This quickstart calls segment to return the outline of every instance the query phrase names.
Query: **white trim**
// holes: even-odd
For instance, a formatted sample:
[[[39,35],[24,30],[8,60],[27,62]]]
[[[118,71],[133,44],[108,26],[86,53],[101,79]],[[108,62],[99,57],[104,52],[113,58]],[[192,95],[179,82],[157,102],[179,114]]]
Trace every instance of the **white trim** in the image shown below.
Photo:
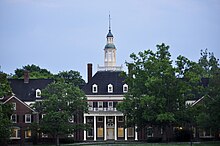
[[[96,129],[97,131],[96,126],[96,116],[94,116],[94,131],[93,129],[94,133],[94,141],[96,141]]]
[[[10,118],[12,122],[13,123],[17,123],[17,114],[12,114]],[[15,121],[12,120],[12,116],[15,116]]]
[[[84,128],[84,141],[86,141],[86,130]],[[86,116],[84,116],[84,121],[83,121],[85,125],[86,123]]]
[[[114,85],[110,84],[108,86],[108,93],[113,93],[114,89],[113,90],[113,86]]]
[[[124,97],[125,96],[87,96],[87,100],[118,100],[123,101]]]
[[[97,84],[93,84],[92,87],[92,93],[98,93],[98,85]],[[96,89],[96,90],[95,91],[95,89]]]
[[[88,113],[84,113],[84,116],[124,116],[123,113],[115,113],[111,114],[97,113],[91,113],[93,114]]]
[[[127,93],[128,91],[128,86],[129,85],[125,84],[123,86],[123,93]],[[127,90],[125,90],[126,87]]]
[[[3,104],[7,103],[9,101],[13,98],[15,98],[17,100],[21,103],[32,111],[35,112],[32,108],[29,107],[26,103],[21,101],[20,99],[15,96],[11,96],[10,98],[6,100]]]
[[[31,123],[32,119],[31,114],[25,114],[25,123]],[[30,117],[30,121],[27,121],[27,117],[30,116],[29,119]]]
[[[41,96],[41,90],[40,89],[36,89],[36,98],[40,98]],[[39,96],[38,94],[39,92]]]

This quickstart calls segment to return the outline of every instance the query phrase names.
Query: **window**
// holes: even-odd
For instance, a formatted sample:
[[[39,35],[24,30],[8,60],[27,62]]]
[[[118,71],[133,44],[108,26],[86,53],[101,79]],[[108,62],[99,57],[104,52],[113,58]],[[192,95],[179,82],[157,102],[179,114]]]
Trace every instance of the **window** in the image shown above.
[[[153,137],[153,128],[152,127],[148,127],[147,130],[147,137]]]
[[[123,122],[123,116],[119,116],[118,118],[118,122]]]
[[[93,117],[88,117],[87,120],[88,123],[92,123],[93,121]]]
[[[11,117],[12,124],[13,123],[17,123],[17,115],[16,114],[12,114]]]
[[[124,137],[124,129],[125,128],[122,127],[118,128],[118,137]]]
[[[25,123],[31,123],[31,114],[25,114]]]
[[[88,106],[89,108],[93,108],[93,102],[92,101],[88,101]]]
[[[97,93],[98,91],[98,87],[95,83],[92,87],[92,91],[93,93]]]
[[[42,90],[38,89],[36,91],[36,97],[41,97],[41,91]]]
[[[98,122],[103,122],[103,117],[98,117]]]
[[[103,108],[103,102],[98,102],[98,108]]]
[[[93,128],[89,129],[87,132],[87,136],[89,137],[93,137],[93,130],[94,132]]]
[[[130,127],[127,129],[128,133],[128,137],[134,137],[134,127]]]
[[[74,123],[74,115],[73,115],[67,120],[71,123]]]
[[[111,101],[109,102],[108,103],[108,107],[111,108],[113,107],[113,102]]]
[[[11,129],[12,133],[11,131],[11,135],[10,139],[20,139],[20,128],[18,127],[14,127]]]
[[[29,129],[25,131],[25,138],[31,138],[31,130]]]
[[[12,104],[12,110],[14,110],[15,112],[16,108],[16,103],[14,101]]]
[[[110,84],[108,86],[108,93],[113,93],[113,86],[114,85]]]
[[[128,86],[129,85],[125,84],[123,86],[123,92],[126,93],[128,92]]]
[[[46,114],[42,114],[42,116],[41,114],[42,120]]]
[[[103,129],[104,128],[101,127],[97,128],[97,137],[103,137]]]

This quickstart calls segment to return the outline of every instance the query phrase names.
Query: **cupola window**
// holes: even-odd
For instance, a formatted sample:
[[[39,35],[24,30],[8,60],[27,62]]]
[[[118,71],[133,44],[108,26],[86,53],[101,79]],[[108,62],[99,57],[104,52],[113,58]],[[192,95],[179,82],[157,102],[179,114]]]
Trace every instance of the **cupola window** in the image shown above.
[[[98,93],[98,86],[95,84],[93,84],[92,89],[93,94],[94,93]]]
[[[127,93],[128,91],[128,86],[129,85],[125,84],[123,86],[123,93]]]
[[[39,97],[37,98],[41,97],[41,91],[42,90],[38,89],[36,91],[36,97]]]
[[[108,93],[113,93],[113,86],[114,85],[110,84],[108,86]]]

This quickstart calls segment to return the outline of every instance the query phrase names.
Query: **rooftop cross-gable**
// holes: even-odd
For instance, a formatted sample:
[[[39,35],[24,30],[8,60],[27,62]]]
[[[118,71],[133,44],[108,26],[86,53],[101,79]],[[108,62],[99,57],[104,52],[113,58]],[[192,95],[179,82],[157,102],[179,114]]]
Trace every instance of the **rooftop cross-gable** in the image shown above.
[[[124,94],[123,89],[124,82],[124,78],[120,76],[121,72],[122,71],[98,71],[91,79],[82,89],[85,93],[87,95],[120,95]],[[113,85],[113,92],[111,93],[108,92],[108,85],[111,85],[109,84]],[[97,93],[92,92],[92,89],[93,85],[97,85],[97,89],[98,89]]]

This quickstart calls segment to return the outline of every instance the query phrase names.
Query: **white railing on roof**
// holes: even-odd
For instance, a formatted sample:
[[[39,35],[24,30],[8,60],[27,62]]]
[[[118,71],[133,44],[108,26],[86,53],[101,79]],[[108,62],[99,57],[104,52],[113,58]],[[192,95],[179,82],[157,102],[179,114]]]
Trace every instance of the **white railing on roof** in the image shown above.
[[[116,108],[110,107],[106,108],[106,107],[101,108],[97,108],[89,107],[89,109],[87,110],[92,111],[117,111]]]
[[[98,71],[122,71],[123,67],[122,65],[120,66],[99,66],[98,64]]]

